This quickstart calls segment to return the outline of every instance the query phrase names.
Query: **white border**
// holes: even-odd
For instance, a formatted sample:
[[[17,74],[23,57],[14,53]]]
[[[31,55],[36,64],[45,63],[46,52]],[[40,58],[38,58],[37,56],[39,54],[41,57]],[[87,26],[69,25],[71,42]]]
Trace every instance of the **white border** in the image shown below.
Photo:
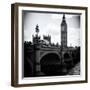
[[[85,10],[75,10],[67,9],[63,9],[57,8],[59,9],[51,8],[46,8],[32,7],[27,7],[19,6],[18,9],[18,23],[19,21],[18,26],[18,32],[19,36],[17,37],[19,37],[18,44],[19,44],[18,51],[19,52],[18,55],[18,67],[19,65],[18,72],[18,78],[19,76],[18,80],[18,83],[21,84],[28,84],[41,83],[54,82],[58,82],[73,81],[85,80]],[[81,71],[80,75],[75,75],[71,76],[73,75],[69,76],[71,75],[65,76],[58,76],[44,77],[40,77],[28,78],[24,78],[23,80],[22,75],[22,59],[23,61],[22,56],[22,10],[29,10],[42,11],[57,12],[65,12],[69,13],[71,12],[75,13],[79,13],[83,14],[81,16],[81,26],[80,35],[81,49],[81,61],[80,65]]]

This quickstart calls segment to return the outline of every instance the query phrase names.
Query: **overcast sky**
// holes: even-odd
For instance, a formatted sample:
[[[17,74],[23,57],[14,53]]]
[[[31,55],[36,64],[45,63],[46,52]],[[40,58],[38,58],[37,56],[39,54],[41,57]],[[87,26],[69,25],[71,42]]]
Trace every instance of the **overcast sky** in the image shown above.
[[[47,34],[51,35],[51,41],[52,43],[56,43],[58,42],[61,46],[61,23],[63,14],[59,14],[45,13],[40,13],[28,12],[24,12],[23,15],[23,20],[24,36],[24,41],[32,41],[32,35],[35,35],[35,28],[37,24],[39,25],[39,29],[40,29],[39,35],[41,36],[41,39],[43,39],[43,35],[49,35]],[[68,36],[67,41],[68,46],[79,46],[80,44],[80,15],[65,14],[67,25],[68,29],[67,27],[67,38]]]

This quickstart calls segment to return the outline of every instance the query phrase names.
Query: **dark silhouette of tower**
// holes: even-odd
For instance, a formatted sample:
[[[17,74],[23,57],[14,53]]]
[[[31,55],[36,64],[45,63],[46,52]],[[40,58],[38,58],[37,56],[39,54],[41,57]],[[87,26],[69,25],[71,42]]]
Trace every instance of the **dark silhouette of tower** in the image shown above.
[[[61,24],[61,46],[63,47],[67,47],[67,25],[65,15],[64,13],[63,16]]]
[[[40,36],[38,35],[39,31],[39,27],[37,23],[35,30],[36,34],[35,36],[33,35],[32,34],[33,40],[33,44],[37,44],[35,45],[39,44],[40,40]]]

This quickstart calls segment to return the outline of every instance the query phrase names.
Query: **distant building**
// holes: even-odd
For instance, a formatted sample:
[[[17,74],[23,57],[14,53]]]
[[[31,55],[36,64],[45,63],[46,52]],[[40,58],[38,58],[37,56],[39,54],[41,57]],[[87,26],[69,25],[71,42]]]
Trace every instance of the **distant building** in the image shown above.
[[[35,44],[38,45],[36,44],[41,45],[46,45],[50,46],[51,44],[51,36],[49,35],[43,35],[43,40],[40,39],[42,38],[38,35],[39,31],[39,27],[37,23],[35,30],[36,32],[36,34],[34,35],[32,35],[32,39],[34,46]]]
[[[51,36],[49,35],[47,36],[43,35],[43,39],[46,43],[47,44],[51,44]]]
[[[67,48],[67,25],[65,17],[65,14],[64,14],[62,19],[61,26],[61,46],[65,48],[66,46]]]
[[[33,36],[33,44],[39,44],[40,40],[40,35],[39,37],[36,33],[35,37],[33,34],[32,38]]]

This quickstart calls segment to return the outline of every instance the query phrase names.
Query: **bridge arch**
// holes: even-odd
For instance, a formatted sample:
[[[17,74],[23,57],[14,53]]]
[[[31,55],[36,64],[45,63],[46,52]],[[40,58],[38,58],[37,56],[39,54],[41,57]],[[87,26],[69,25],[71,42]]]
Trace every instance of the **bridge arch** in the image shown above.
[[[43,56],[40,61],[41,71],[45,73],[51,74],[52,73],[56,73],[57,68],[61,67],[60,66],[61,61],[60,60],[60,56],[56,53],[50,53],[43,55]],[[52,72],[52,70],[53,70],[53,71]]]
[[[51,51],[49,52],[45,52],[41,55],[40,56],[40,62],[41,60],[44,56],[45,56],[49,54],[49,55],[52,54],[56,55],[60,58],[59,59],[61,58],[59,52]]]

